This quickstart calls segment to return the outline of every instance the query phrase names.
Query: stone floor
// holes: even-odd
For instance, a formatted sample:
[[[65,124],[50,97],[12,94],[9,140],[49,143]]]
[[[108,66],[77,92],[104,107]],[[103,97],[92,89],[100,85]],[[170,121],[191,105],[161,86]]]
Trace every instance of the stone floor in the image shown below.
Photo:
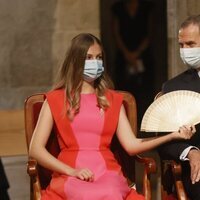
[[[11,200],[29,200],[29,177],[26,172],[27,152],[25,135],[24,130],[24,110],[1,110],[0,113],[0,154],[5,170],[7,176],[9,181],[10,187],[8,192]],[[0,199],[1,200],[1,196]]]
[[[2,160],[5,170],[10,186],[9,191],[8,189],[9,195],[11,200],[27,200],[31,199],[29,197],[30,192],[29,189],[29,177],[26,172],[26,165],[27,157],[25,156],[14,156],[12,157],[3,157]]]

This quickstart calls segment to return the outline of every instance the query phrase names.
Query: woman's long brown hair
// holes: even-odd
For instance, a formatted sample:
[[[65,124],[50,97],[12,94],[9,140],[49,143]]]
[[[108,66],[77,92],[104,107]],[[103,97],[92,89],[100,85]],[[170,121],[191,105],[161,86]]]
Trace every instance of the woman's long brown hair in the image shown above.
[[[103,74],[99,78],[95,80],[94,85],[96,92],[98,105],[101,109],[105,110],[109,105],[109,103],[105,96],[106,89],[113,88],[113,84],[107,74],[106,70],[105,55],[103,50],[102,45],[99,39],[93,35],[88,33],[82,33],[73,38],[71,42],[71,46],[69,48],[63,63],[59,71],[54,89],[65,89],[66,95],[66,101],[68,101],[69,105],[67,108],[67,114],[70,119],[73,119],[74,115],[79,112],[80,104],[80,96],[83,80],[83,76],[84,66],[88,50],[90,46],[96,43],[101,47],[102,51],[104,70]]]

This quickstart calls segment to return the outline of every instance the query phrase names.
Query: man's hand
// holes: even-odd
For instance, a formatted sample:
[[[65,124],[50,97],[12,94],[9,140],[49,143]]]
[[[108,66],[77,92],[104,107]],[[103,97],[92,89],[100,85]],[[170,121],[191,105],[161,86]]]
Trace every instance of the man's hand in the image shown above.
[[[191,178],[192,184],[196,184],[194,183],[199,182],[200,178],[200,151],[196,149],[191,149],[188,154],[188,157],[191,169]]]

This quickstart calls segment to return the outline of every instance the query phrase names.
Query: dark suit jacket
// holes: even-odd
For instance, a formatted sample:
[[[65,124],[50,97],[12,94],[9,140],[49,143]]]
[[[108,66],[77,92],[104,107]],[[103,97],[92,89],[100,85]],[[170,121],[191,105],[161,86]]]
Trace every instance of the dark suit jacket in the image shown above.
[[[164,82],[163,89],[162,88],[163,93],[166,93],[177,90],[189,90],[200,93],[200,78],[198,75],[197,71],[193,69],[190,69],[171,79],[165,83]],[[173,141],[160,146],[158,149],[160,155],[162,159],[172,159],[179,160],[179,156],[180,156],[184,149],[192,145],[197,147],[200,148],[200,125],[199,123],[196,127],[197,131],[193,137],[189,140],[181,141]]]

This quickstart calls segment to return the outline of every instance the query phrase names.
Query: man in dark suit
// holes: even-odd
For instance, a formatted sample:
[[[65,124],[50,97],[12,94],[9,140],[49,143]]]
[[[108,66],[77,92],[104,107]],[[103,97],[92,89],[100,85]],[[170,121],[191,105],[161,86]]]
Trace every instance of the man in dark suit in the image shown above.
[[[184,63],[188,66],[188,70],[187,70],[163,84],[163,93],[166,93],[177,90],[189,90],[194,91],[200,93],[200,15],[188,17],[181,25],[178,36],[180,47],[180,55]],[[186,190],[187,194],[191,200],[200,200],[200,137],[200,125],[197,125],[196,128],[197,132],[190,140],[186,141],[174,141],[161,146],[158,150],[161,158],[164,159],[171,159],[180,160],[182,165],[182,177],[184,186]]]

